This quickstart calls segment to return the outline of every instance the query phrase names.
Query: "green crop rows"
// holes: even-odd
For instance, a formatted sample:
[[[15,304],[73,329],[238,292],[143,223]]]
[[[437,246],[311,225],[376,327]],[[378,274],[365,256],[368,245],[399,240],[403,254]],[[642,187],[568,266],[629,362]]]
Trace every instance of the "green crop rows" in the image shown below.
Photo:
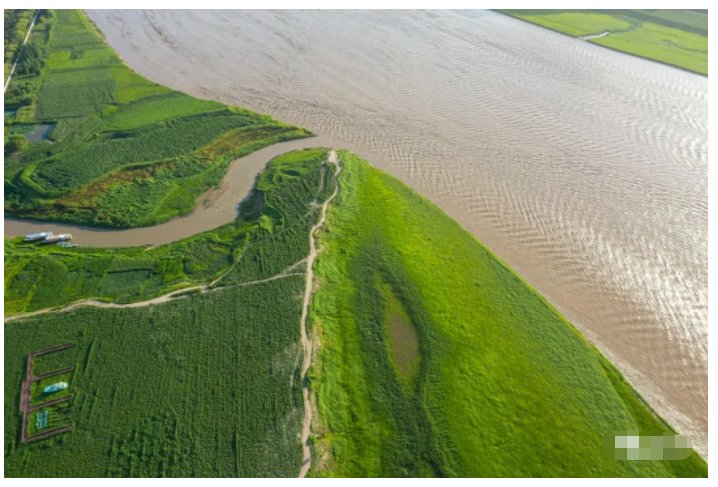
[[[168,477],[296,476],[302,461],[300,433],[303,418],[300,326],[310,228],[318,221],[320,204],[333,192],[334,166],[327,163],[327,149],[311,149],[279,155],[260,174],[236,221],[174,243],[153,248],[61,248],[5,239],[5,315],[50,311],[5,322],[5,476],[101,476]],[[616,433],[634,430],[644,434],[672,434],[606,359],[539,295],[490,252],[425,198],[348,152],[342,152],[341,189],[319,234],[313,298],[308,325],[321,346],[308,378],[314,412],[311,476],[707,476],[707,464],[694,453],[685,461],[618,461],[607,448]],[[23,67],[6,95],[5,168],[6,214],[123,227],[157,223],[190,211],[201,192],[221,181],[231,159],[278,141],[309,136],[308,132],[244,110],[193,98],[147,81],[122,63],[82,12],[62,10],[40,14]],[[63,342],[75,347],[37,359],[35,374],[72,366],[73,372],[34,385],[33,401],[42,398],[41,387],[60,379],[69,381],[73,401],[51,409],[50,426],[73,423],[73,431],[22,445],[19,404],[28,353]],[[700,35],[701,19],[689,11],[673,17],[645,10],[632,16],[610,15],[613,30],[639,22]],[[17,12],[8,22],[17,31],[27,22],[27,12]],[[581,32],[605,26],[606,18],[593,16]],[[27,135],[50,126],[49,139],[29,141]],[[85,299],[100,302],[60,312],[53,310]]]
[[[121,310],[97,310],[88,308],[5,327],[5,476],[294,476],[301,459],[298,432],[301,421],[301,398],[296,377],[301,352],[298,327],[303,279],[296,276],[250,287],[190,297],[156,307]],[[19,444],[19,393],[26,352],[66,341],[75,342],[81,356],[72,381],[76,392],[69,419],[76,424],[75,430],[55,438],[27,445]]]
[[[506,14],[572,36],[583,36],[608,32],[606,36],[588,40],[594,43],[620,51],[678,67],[701,74],[707,75],[708,64],[707,11],[692,10],[500,10]]]
[[[259,176],[255,190],[245,205],[242,220],[182,241],[153,249],[59,249],[6,240],[6,277],[6,313],[25,303],[28,310],[65,304],[82,297],[102,296],[109,301],[137,301],[192,282],[207,282],[231,271],[206,293],[190,293],[163,304],[137,308],[111,309],[84,308],[5,324],[5,467],[7,476],[295,476],[302,460],[299,433],[303,411],[298,367],[301,362],[299,327],[304,280],[302,266],[287,274],[282,271],[305,258],[308,251],[308,230],[318,217],[317,205],[330,194],[330,167],[325,163],[327,150],[317,149],[286,154],[275,158]],[[71,387],[75,397],[65,416],[76,425],[72,432],[24,446],[19,443],[19,394],[27,353],[56,343],[76,343],[74,349],[39,359],[36,373],[74,364]]]
[[[42,46],[40,61],[43,66],[39,73],[14,78],[6,95],[6,123],[5,212],[16,216],[118,227],[130,227],[156,224],[191,211],[197,198],[205,191],[220,182],[231,160],[263,147],[280,141],[309,136],[309,132],[248,111],[190,97],[150,82],[130,70],[103,41],[94,27],[81,12],[59,10],[44,16],[33,34],[34,43]],[[52,127],[46,140],[27,142],[25,135],[41,123]]]
[[[327,153],[322,148],[285,154],[274,159],[260,174],[255,188],[241,210],[242,218],[236,222],[180,241],[148,250],[141,248],[96,249],[83,247],[68,249],[22,242],[21,238],[5,240],[5,313],[13,314],[60,306],[82,299],[91,298],[109,302],[123,303],[151,298],[187,287],[212,281],[227,273],[217,284],[226,285],[263,279],[276,274],[303,259],[308,252],[308,231],[316,219],[316,209],[309,203],[325,199],[329,193],[330,170],[322,165]]]

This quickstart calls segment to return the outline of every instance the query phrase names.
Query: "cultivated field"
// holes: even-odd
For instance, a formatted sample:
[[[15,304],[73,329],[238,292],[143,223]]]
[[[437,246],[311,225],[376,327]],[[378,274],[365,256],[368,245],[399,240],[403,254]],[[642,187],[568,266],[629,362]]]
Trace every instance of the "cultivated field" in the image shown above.
[[[152,225],[192,211],[197,198],[206,190],[219,183],[231,160],[275,142],[310,136],[309,132],[242,109],[193,98],[148,81],[130,70],[105,43],[84,14],[76,11],[59,10],[43,16],[30,39],[41,48],[32,53],[38,70],[13,78],[6,96],[6,124],[5,212],[17,216],[119,227]],[[38,127],[49,127],[45,139],[28,142],[29,136]]]
[[[574,37],[608,34],[587,40],[600,45],[702,74],[707,74],[707,12],[691,10],[603,10],[596,11],[578,10],[501,10],[501,12]]]
[[[81,297],[103,297],[108,301],[135,301],[176,288],[178,283],[204,282],[202,290],[189,291],[160,304],[120,308],[80,307],[67,312],[43,314],[5,324],[5,474],[11,476],[296,476],[301,464],[300,430],[303,412],[299,374],[302,354],[299,338],[304,276],[303,260],[308,253],[308,230],[318,219],[318,205],[331,193],[331,167],[326,164],[326,149],[293,152],[276,158],[259,177],[242,219],[211,232],[149,251],[141,249],[51,249],[8,241],[8,269],[19,266],[6,284],[7,296],[21,296],[27,292],[31,310],[69,303]],[[21,444],[19,398],[28,352],[66,341],[75,344],[71,355],[37,365],[35,374],[67,364],[75,367],[72,382],[73,402],[66,414],[75,430],[31,444]]]

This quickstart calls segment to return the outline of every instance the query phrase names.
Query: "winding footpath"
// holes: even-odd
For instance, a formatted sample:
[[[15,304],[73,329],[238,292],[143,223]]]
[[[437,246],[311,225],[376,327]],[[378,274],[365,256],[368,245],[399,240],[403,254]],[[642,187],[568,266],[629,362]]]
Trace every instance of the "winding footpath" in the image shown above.
[[[216,283],[228,274],[235,266],[239,260],[238,258],[234,265],[221,275],[207,284],[193,286],[179,289],[157,297],[146,300],[122,304],[97,300],[92,298],[79,300],[62,307],[46,308],[31,312],[17,314],[5,318],[4,323],[30,318],[41,315],[53,313],[54,314],[67,312],[82,307],[91,307],[121,309],[124,308],[137,308],[166,303],[173,299],[178,298],[193,292],[206,293],[238,287],[244,287],[268,282],[292,276],[303,275],[305,273],[295,272],[290,272],[298,266],[306,261],[306,258],[291,265],[279,273],[273,276],[264,279],[239,283],[229,286],[214,287]]]
[[[310,367],[313,353],[313,343],[308,334],[306,324],[309,306],[313,289],[313,266],[317,253],[315,237],[315,232],[324,225],[328,206],[338,193],[339,189],[338,177],[343,168],[338,161],[336,151],[331,150],[327,161],[337,167],[334,176],[334,190],[322,205],[320,217],[318,221],[311,229],[309,233],[310,250],[306,262],[306,277],[303,304],[300,322],[301,342],[303,353],[303,360],[301,376],[304,411],[304,418],[301,436],[303,459],[298,478],[304,478],[311,467],[311,451],[309,443],[309,436],[311,432],[312,411],[311,407],[309,386],[307,378],[307,374]]]
[[[337,195],[339,191],[338,177],[343,168],[339,162],[336,151],[332,149],[328,156],[328,162],[336,167],[333,177],[334,187],[332,194],[321,205],[320,216],[316,224],[310,229],[309,236],[310,251],[307,257],[291,265],[278,274],[261,280],[239,283],[230,287],[241,287],[258,284],[296,275],[305,275],[305,286],[300,323],[300,339],[303,352],[303,359],[301,375],[304,415],[301,437],[303,456],[299,477],[304,478],[311,467],[311,451],[309,443],[309,437],[311,432],[312,412],[309,387],[307,376],[312,360],[314,344],[307,331],[307,318],[313,290],[314,280],[313,266],[318,252],[316,242],[315,234],[325,223],[328,206]],[[148,300],[122,304],[89,299],[79,300],[63,307],[50,308],[9,316],[4,319],[5,323],[34,317],[46,314],[64,313],[82,307],[116,308],[114,309],[143,307],[165,303],[191,292],[207,293],[228,287],[213,287],[235,267],[233,265],[224,273],[209,283],[183,288]],[[302,273],[293,271],[301,264],[306,264],[306,271]]]

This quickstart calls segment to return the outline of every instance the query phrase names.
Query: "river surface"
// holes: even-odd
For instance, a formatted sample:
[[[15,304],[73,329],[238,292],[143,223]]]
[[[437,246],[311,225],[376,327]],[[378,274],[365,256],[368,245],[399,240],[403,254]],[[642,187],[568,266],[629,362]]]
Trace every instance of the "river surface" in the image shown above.
[[[425,194],[523,275],[613,361],[651,405],[679,431],[690,436],[699,452],[707,456],[707,163],[708,83],[704,77],[620,53],[491,12],[406,11],[90,11],[90,15],[128,64],[148,78],[194,95],[248,107],[321,134],[323,144],[352,150]]]

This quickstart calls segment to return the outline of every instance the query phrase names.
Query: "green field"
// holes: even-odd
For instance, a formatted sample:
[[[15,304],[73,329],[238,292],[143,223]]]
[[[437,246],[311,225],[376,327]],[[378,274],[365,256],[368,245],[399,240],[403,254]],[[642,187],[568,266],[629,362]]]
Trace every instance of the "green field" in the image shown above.
[[[239,221],[181,241],[152,249],[64,249],[6,240],[6,314],[43,309],[90,297],[115,302],[134,302],[200,283],[211,285],[157,305],[116,309],[85,307],[8,322],[5,326],[5,427],[6,475],[193,476],[295,475],[302,460],[298,435],[301,419],[299,323],[309,229],[318,219],[318,203],[331,195],[331,166],[325,163],[326,149],[292,152],[275,158],[260,175]],[[534,291],[447,216],[409,188],[344,151],[339,195],[329,209],[327,228],[320,233],[315,293],[310,314],[310,329],[322,346],[308,378],[318,418],[313,429],[313,476],[706,476],[706,464],[695,454],[685,461],[635,462],[615,460],[606,446],[614,434],[633,430],[650,435],[670,432],[623,380],[616,370]],[[25,446],[19,443],[19,391],[28,352],[67,341],[77,345],[65,357],[49,357],[37,373],[74,364],[70,387],[77,396],[69,407],[50,411],[52,424],[74,423],[73,431]]]
[[[707,60],[708,47],[707,40],[707,11],[690,10],[499,10],[503,13],[574,37],[599,34],[609,32],[607,36],[587,40],[594,43],[620,51],[706,75],[708,67]]]
[[[309,132],[249,111],[191,97],[148,81],[130,70],[105,43],[85,15],[76,11],[58,10],[42,16],[31,37],[32,43],[39,46],[35,59],[40,66],[37,72],[14,77],[6,94],[5,141],[5,213],[14,216],[116,227],[129,227],[153,225],[190,212],[201,194],[221,181],[231,160],[276,142],[310,136]],[[28,142],[25,135],[42,124],[51,127],[47,139]]]
[[[28,294],[31,309],[67,303],[82,297],[104,296],[107,300],[132,301],[157,294],[192,280],[208,282],[222,272],[226,275],[205,292],[186,295],[162,304],[137,308],[110,309],[84,308],[5,324],[5,475],[10,476],[296,476],[301,462],[299,431],[303,414],[298,366],[301,362],[299,327],[304,278],[301,262],[308,252],[307,233],[319,216],[315,202],[328,198],[332,168],[325,163],[327,151],[319,149],[295,152],[275,158],[261,174],[242,220],[185,240],[146,252],[142,249],[53,249],[6,240],[6,274],[15,273],[5,283],[7,297]],[[25,445],[19,443],[19,392],[28,352],[68,341],[77,346],[37,364],[36,374],[74,365],[70,391],[77,395],[63,415],[76,429],[51,439]],[[12,298],[6,300],[6,313],[13,310]],[[53,422],[59,413],[50,411]]]
[[[348,153],[341,154],[345,169],[340,177],[341,192],[329,211],[327,231],[322,233],[319,243],[324,249],[316,264],[319,285],[310,316],[322,347],[311,380],[321,420],[315,431],[315,475],[322,476],[706,476],[706,465],[695,453],[686,461],[636,462],[615,460],[606,445],[617,432],[633,430],[646,434],[661,434],[671,430],[651,412],[610,363],[528,285],[443,212],[404,185]],[[406,330],[407,322],[414,328],[419,343]]]

